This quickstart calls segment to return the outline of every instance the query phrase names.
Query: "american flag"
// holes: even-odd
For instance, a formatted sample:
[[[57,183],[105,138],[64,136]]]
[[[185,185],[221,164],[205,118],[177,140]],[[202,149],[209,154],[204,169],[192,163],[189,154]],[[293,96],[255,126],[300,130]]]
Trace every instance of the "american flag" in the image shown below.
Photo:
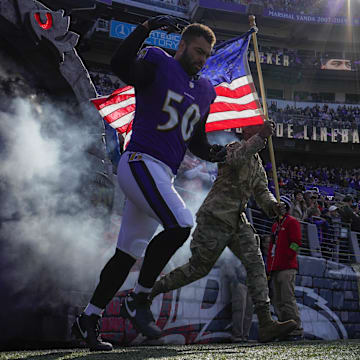
[[[132,123],[135,113],[135,92],[133,86],[126,86],[116,90],[109,96],[98,97],[90,100],[95,106],[103,118],[110,126],[118,131],[124,137],[124,144],[123,146],[125,149],[131,137],[132,129]]]
[[[246,33],[236,38],[227,41],[215,47],[213,55],[209,58],[200,74],[208,78],[211,82],[215,89],[217,96],[214,102],[210,107],[210,113],[207,120],[206,131],[212,131],[243,127],[251,125],[258,125],[263,123],[265,119],[258,97],[251,74],[248,62],[248,47],[254,28]]]
[[[211,106],[206,126],[206,131],[214,131],[262,124],[265,119],[258,97],[251,74],[248,62],[248,48],[253,29],[236,38],[226,41],[215,47],[212,56],[209,58],[200,74],[208,78],[211,82],[215,89],[217,96],[214,102]],[[95,99],[91,99],[91,101],[99,111],[101,116],[115,129],[124,136],[124,148],[130,139],[132,130],[132,121],[134,117],[135,109],[135,96],[134,87],[127,86],[114,91],[110,96],[100,97]]]

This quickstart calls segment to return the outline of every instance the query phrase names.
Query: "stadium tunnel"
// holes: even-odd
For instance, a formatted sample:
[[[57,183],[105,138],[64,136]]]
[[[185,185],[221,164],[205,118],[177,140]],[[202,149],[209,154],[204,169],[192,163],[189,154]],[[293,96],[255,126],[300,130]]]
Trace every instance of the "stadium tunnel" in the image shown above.
[[[1,92],[1,111],[10,115],[14,112],[10,102],[17,97],[30,102],[47,102],[66,109],[67,116],[63,121],[68,122],[69,127],[73,127],[74,123],[93,139],[84,151],[84,157],[89,165],[86,172],[82,175],[83,186],[74,190],[84,204],[79,211],[92,211],[94,218],[100,214],[105,220],[111,207],[114,189],[113,184],[108,174],[104,135],[104,125],[101,117],[88,100],[97,96],[95,88],[81,59],[75,49],[79,39],[79,35],[69,30],[70,18],[66,14],[73,12],[73,0],[47,1],[55,7],[51,8],[35,0],[3,0],[0,7],[0,56],[2,60],[0,80]],[[10,214],[6,210],[13,201],[13,195],[8,191],[11,180],[2,178],[0,189],[1,208],[0,213],[0,282],[1,293],[0,303],[3,310],[0,317],[0,349],[40,346],[39,342],[69,342],[69,323],[77,309],[72,300],[71,290],[59,290],[56,278],[55,269],[49,262],[37,265],[30,283],[17,290],[12,282],[12,274],[21,264],[23,268],[35,268],[32,263],[35,256],[34,250],[25,244],[19,247],[16,259],[10,258],[8,252],[8,243],[20,240],[11,237],[6,230],[11,225],[22,222],[23,210],[21,204],[17,204]],[[75,3],[77,8],[94,8],[95,1],[79,0]],[[3,161],[7,155],[7,143],[1,140],[0,155]],[[94,283],[85,283],[76,295],[79,299]],[[0,130],[0,139],[3,140],[5,134]],[[69,271],[60,267],[56,271]]]

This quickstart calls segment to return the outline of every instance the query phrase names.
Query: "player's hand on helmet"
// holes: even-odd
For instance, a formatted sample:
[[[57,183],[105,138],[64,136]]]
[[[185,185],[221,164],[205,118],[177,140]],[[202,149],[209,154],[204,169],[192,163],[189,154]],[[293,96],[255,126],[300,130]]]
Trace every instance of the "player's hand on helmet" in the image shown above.
[[[154,30],[159,29],[166,31],[168,33],[181,33],[181,32],[186,25],[190,24],[186,21],[180,18],[167,15],[160,15],[150,18],[146,21],[148,27],[150,31]]]
[[[212,162],[224,162],[226,159],[227,152],[226,147],[218,144],[212,144],[210,148],[210,157],[209,161]]]
[[[261,127],[258,133],[259,135],[260,136],[265,139],[266,138],[273,135],[275,130],[275,124],[274,122],[270,120],[266,120],[262,126]]]
[[[283,202],[276,202],[278,203],[274,203],[273,208],[274,213],[278,216],[282,216],[286,214],[286,204]]]

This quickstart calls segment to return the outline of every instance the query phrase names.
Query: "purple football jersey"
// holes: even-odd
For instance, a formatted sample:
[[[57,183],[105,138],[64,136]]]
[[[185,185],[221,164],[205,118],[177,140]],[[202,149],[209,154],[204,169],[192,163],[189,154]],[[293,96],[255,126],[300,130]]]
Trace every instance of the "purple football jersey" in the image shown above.
[[[216,94],[212,84],[206,79],[201,77],[194,80],[187,74],[178,61],[161,49],[156,47],[147,47],[139,55],[147,61],[156,64],[156,74],[154,82],[145,88],[136,89],[136,108],[131,137],[127,150],[146,153],[160,160],[169,166],[175,175],[186,151],[186,144],[193,132],[195,126],[208,112],[210,104],[214,101]]]

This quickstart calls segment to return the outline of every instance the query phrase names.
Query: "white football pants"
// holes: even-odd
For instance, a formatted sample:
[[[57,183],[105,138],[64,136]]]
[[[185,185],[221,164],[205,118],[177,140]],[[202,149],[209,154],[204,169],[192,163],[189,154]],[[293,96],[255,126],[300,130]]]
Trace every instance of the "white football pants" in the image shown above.
[[[117,248],[136,258],[142,257],[147,246],[154,235],[159,223],[166,229],[177,227],[192,227],[194,224],[192,213],[186,207],[185,203],[175,189],[173,184],[174,180],[174,176],[170,168],[162,162],[146,154],[134,152],[124,152],[119,160],[117,176],[120,187],[125,194],[126,198],[121,227],[118,238]]]

